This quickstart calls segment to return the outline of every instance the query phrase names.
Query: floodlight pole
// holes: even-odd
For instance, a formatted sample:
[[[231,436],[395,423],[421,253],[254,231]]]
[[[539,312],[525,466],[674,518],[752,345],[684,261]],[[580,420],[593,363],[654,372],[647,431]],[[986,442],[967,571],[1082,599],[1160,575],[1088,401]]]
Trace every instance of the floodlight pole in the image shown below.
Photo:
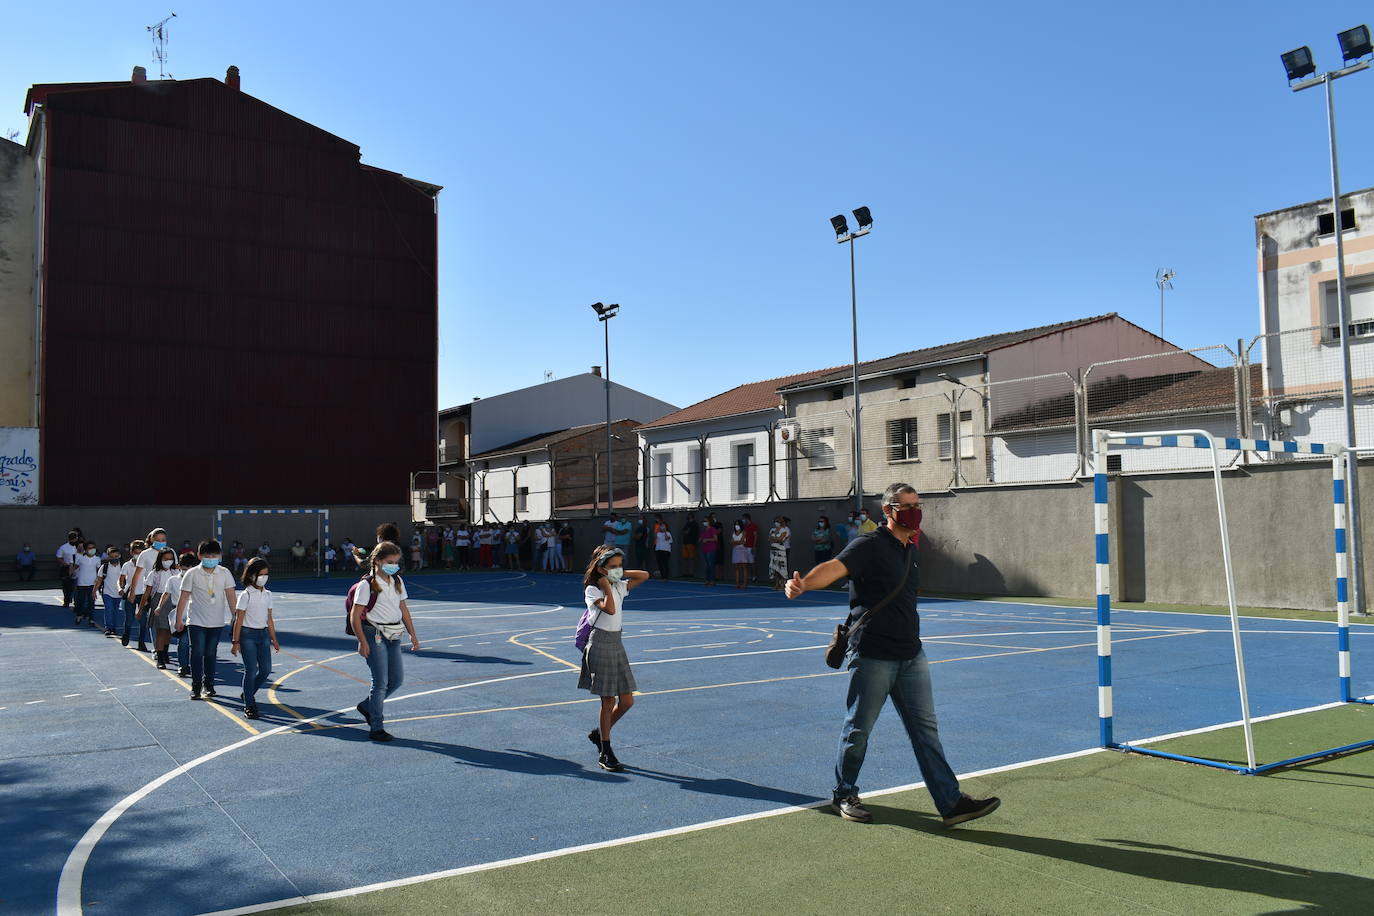
[[[603,324],[604,338],[604,380],[607,459],[607,516],[614,512],[612,433],[611,420],[611,398],[609,356],[609,322],[610,314],[604,314],[597,319]]]
[[[860,389],[859,391],[856,273],[854,243],[856,239],[869,233],[870,228],[861,228],[855,231],[845,233],[836,238],[839,243],[848,243],[850,249],[851,271],[851,319],[852,341],[852,380],[854,401],[852,446],[853,454],[853,486],[856,510],[863,510],[862,451]]]
[[[1357,437],[1353,405],[1353,388],[1349,336],[1351,319],[1346,277],[1342,224],[1340,214],[1340,187],[1334,102],[1332,86],[1335,80],[1369,68],[1370,62],[1361,62],[1351,66],[1328,72],[1292,86],[1294,93],[1323,84],[1326,89],[1332,194],[1333,231],[1335,238],[1339,336],[1342,360],[1342,401],[1346,430],[1345,443],[1348,449],[1348,471],[1347,490],[1350,509],[1348,523],[1350,537],[1351,583],[1352,606],[1356,615],[1366,615],[1365,605],[1358,475]]]

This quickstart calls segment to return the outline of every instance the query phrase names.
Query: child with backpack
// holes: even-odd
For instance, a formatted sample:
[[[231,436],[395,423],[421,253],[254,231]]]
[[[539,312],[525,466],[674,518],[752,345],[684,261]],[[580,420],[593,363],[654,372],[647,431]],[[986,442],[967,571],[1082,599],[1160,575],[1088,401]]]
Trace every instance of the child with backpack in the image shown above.
[[[271,672],[271,650],[280,651],[273,620],[272,592],[265,590],[269,577],[268,563],[260,558],[253,558],[245,568],[241,581],[243,588],[239,595],[233,626],[231,654],[237,655],[242,650],[244,672],[243,683],[243,700],[246,719],[258,719],[260,715],[255,700],[256,691],[265,684]]]
[[[386,699],[398,689],[403,680],[401,637],[408,632],[413,653],[421,649],[407,603],[408,593],[400,575],[402,554],[399,545],[387,540],[377,545],[371,553],[369,573],[351,588],[345,602],[348,613],[346,632],[358,638],[358,652],[367,662],[372,681],[372,693],[355,707],[369,725],[369,738],[381,742],[391,741],[394,737],[385,731],[383,706]]]
[[[127,583],[121,571],[122,551],[117,545],[109,545],[106,549],[106,559],[100,567],[95,589],[102,596],[104,608],[104,637],[115,638],[121,614],[122,593]]]
[[[612,545],[600,545],[594,552],[584,575],[584,596],[586,607],[578,633],[578,643],[586,639],[578,687],[589,691],[601,698],[598,728],[589,732],[588,739],[599,748],[598,766],[610,772],[621,772],[624,768],[612,750],[610,739],[612,727],[633,707],[636,684],[622,641],[623,603],[628,592],[649,579],[649,572],[624,569],[624,551]]]

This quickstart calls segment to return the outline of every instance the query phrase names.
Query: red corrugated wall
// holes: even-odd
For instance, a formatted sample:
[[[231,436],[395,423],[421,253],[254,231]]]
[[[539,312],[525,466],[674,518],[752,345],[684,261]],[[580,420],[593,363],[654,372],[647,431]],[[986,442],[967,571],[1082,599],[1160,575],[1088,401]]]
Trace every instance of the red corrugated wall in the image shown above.
[[[211,79],[52,94],[47,101],[49,151],[42,437],[43,501],[48,504],[288,505],[395,504],[408,501],[408,474],[435,466],[437,402],[437,223],[434,199],[397,175],[360,166],[357,147]]]

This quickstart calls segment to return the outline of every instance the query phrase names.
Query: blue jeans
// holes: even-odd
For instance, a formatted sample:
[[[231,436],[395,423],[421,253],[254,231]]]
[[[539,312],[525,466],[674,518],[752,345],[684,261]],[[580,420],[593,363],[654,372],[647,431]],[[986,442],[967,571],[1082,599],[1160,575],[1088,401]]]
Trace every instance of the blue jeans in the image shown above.
[[[120,624],[122,599],[118,596],[102,595],[104,606],[104,628],[109,631],[115,631]]]
[[[123,599],[124,615],[124,622],[122,637],[126,642],[130,637],[131,631],[136,620],[137,604],[141,597],[127,597]],[[138,627],[137,634],[137,641],[140,646],[144,645],[149,629],[146,615],[142,618],[137,618]]]
[[[385,699],[391,695],[401,686],[403,679],[402,649],[400,640],[391,641],[378,637],[375,628],[364,625],[365,640],[369,643],[370,651],[366,660],[372,677],[372,691],[366,700],[371,718],[370,729],[374,731],[383,730],[383,708]]]
[[[839,743],[834,796],[840,798],[858,795],[857,779],[865,757],[869,736],[886,699],[890,696],[908,734],[926,786],[942,816],[953,809],[960,798],[959,783],[944,754],[939,738],[927,659],[922,649],[915,658],[907,660],[888,660],[851,656],[850,668],[851,676],[847,699],[847,713]]]
[[[94,612],[94,594],[90,586],[81,586],[76,588],[73,596],[74,600],[74,611],[77,619],[85,618],[92,619]]]
[[[243,698],[246,708],[255,706],[255,694],[267,681],[271,672],[271,644],[267,628],[241,627],[240,632],[240,650],[244,667],[243,688]]]
[[[177,646],[177,650],[178,664],[180,669],[189,669],[190,663],[190,644],[189,629],[183,629],[179,637],[174,636]],[[173,618],[171,622],[175,627],[175,610],[173,610]]]
[[[192,686],[192,691],[199,691],[203,686],[207,689],[213,688],[216,669],[218,648],[223,630],[223,626],[206,627],[193,625],[188,625],[191,649],[190,663]]]

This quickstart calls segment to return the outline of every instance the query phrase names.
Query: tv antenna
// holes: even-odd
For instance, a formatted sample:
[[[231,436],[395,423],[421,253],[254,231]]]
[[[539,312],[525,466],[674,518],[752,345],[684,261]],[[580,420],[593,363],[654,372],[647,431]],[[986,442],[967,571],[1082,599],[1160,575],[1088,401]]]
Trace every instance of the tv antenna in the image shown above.
[[[554,380],[554,372],[551,370],[544,370],[544,382],[549,382]]]
[[[177,13],[173,12],[168,16],[155,24],[146,27],[152,38],[154,49],[154,58],[159,66],[159,79],[166,79],[173,76],[166,71],[167,55],[166,46],[168,38],[167,31],[167,25],[171,18],[176,18]]]
[[[1164,339],[1164,304],[1165,290],[1174,288],[1171,281],[1178,275],[1172,268],[1159,268],[1156,273],[1155,281],[1160,291],[1160,338]]]

